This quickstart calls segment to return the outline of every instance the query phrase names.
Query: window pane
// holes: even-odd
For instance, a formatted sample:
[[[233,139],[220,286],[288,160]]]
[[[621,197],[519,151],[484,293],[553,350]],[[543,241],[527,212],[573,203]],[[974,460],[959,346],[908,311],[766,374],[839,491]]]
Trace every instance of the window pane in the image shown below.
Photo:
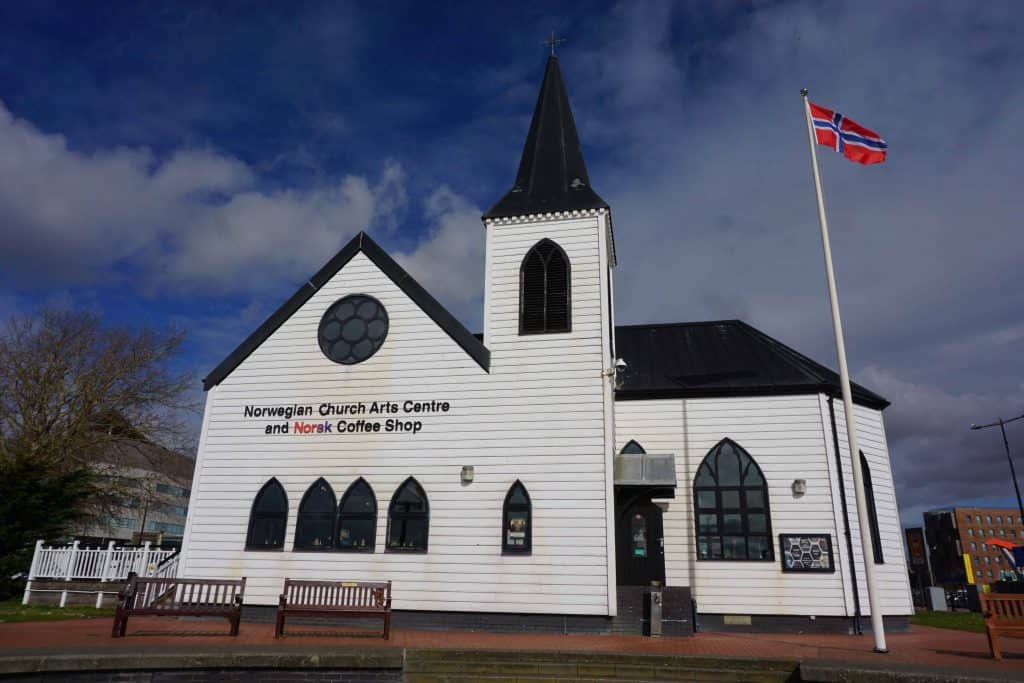
[[[743,534],[742,515],[738,514],[723,514],[723,529],[724,533],[737,534]]]
[[[698,469],[698,474],[695,480],[695,486],[707,486],[712,487],[716,486],[716,483],[709,467],[706,462]]]
[[[722,507],[736,509],[740,508],[740,492],[737,490],[726,490],[721,492],[722,500]]]
[[[368,484],[362,480],[358,480],[345,495],[341,507],[341,512],[345,513],[368,514],[376,513],[376,500]]]
[[[253,512],[258,513],[287,512],[287,504],[284,492],[281,486],[277,482],[273,481],[259,493],[259,497],[254,506]]]
[[[521,485],[515,485],[508,498],[508,504],[524,505],[528,504],[528,499],[526,495],[525,490]]]
[[[730,444],[727,443],[722,446],[717,458],[717,472],[719,485],[724,486],[740,485],[739,458]]]
[[[323,549],[331,547],[333,528],[333,515],[311,515],[307,514],[300,517],[296,534],[296,546],[305,549]]]
[[[313,488],[310,489],[301,505],[301,513],[327,513],[334,514],[335,501],[333,493],[326,482],[321,481],[314,484]]]
[[[711,537],[698,537],[698,555],[703,559],[722,559],[722,549],[720,537],[713,536]]]
[[[747,559],[746,546],[746,539],[742,536],[727,536],[723,538],[723,559]]]
[[[423,518],[407,518],[397,517],[392,519],[388,548],[411,550],[425,550],[427,537],[427,520]]]
[[[393,501],[391,508],[392,512],[427,512],[426,501],[418,484],[413,481],[407,481],[402,487],[398,494]]]
[[[770,559],[771,555],[771,549],[768,536],[750,536],[748,539],[748,553],[749,559]]]
[[[747,489],[744,493],[747,507],[756,509],[765,507],[763,493],[761,489]]]
[[[714,509],[716,506],[716,497],[714,491],[702,490],[697,492],[698,508],[705,508]]]
[[[250,536],[247,545],[251,547],[264,548],[271,548],[282,547],[285,533],[285,519],[281,517],[262,517],[258,516],[254,518]]]
[[[339,524],[338,543],[338,548],[359,549],[372,549],[374,545],[375,519],[342,519]]]
[[[767,532],[767,520],[765,515],[760,513],[748,514],[748,531],[751,533],[763,533]]]
[[[745,474],[743,483],[748,486],[759,486],[764,484],[764,480],[756,464],[751,463]]]
[[[699,517],[698,533],[703,534],[714,534],[719,533],[718,524],[718,519],[716,514],[700,514]]]

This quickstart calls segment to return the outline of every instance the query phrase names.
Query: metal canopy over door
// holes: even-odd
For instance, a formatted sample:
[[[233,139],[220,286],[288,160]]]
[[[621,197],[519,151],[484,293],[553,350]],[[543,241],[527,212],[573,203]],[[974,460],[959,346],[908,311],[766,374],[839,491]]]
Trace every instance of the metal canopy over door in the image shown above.
[[[652,502],[650,493],[632,493],[620,490],[617,495],[617,576],[619,585],[648,586],[652,580],[665,583],[662,509]]]

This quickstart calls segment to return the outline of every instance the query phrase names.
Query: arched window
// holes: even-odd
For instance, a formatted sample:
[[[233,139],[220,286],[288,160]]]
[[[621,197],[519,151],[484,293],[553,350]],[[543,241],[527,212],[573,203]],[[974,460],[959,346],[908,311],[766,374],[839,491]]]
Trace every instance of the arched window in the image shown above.
[[[358,478],[348,489],[343,496],[339,505],[337,541],[336,546],[338,550],[345,550],[370,552],[374,551],[377,516],[377,508],[376,499],[371,488],[363,478]]]
[[[503,513],[503,526],[502,547],[503,553],[530,553],[532,546],[532,517],[531,502],[525,486],[518,480],[510,488],[504,500]]]
[[[414,477],[409,477],[396,491],[390,502],[388,516],[387,550],[426,551],[428,546],[429,518],[429,504],[425,493]]]
[[[571,328],[570,265],[567,255],[555,242],[545,238],[532,247],[521,264],[520,334],[568,332]]]
[[[635,440],[631,440],[624,445],[620,452],[622,454],[645,454],[646,452],[644,448]]]
[[[863,452],[860,452],[860,462],[865,494],[867,505],[871,538],[873,549],[874,561],[877,565],[884,563],[884,558],[881,545],[881,540],[876,505],[871,475],[870,468]]]
[[[700,560],[737,560],[770,561],[774,559],[767,485],[762,472],[757,464],[745,450],[729,439],[723,439],[706,455],[697,472],[694,482],[694,494],[698,555]]]
[[[304,495],[299,506],[294,545],[295,550],[328,550],[333,548],[334,528],[337,507],[335,494],[326,480],[320,478],[311,485]]]
[[[252,505],[246,543],[247,550],[283,549],[288,510],[287,497],[283,488],[276,478],[270,478],[257,494]]]

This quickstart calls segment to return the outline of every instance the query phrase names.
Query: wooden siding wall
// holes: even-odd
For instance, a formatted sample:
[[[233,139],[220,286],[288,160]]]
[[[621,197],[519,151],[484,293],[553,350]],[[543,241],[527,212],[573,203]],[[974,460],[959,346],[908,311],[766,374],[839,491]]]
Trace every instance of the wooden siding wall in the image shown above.
[[[908,576],[904,545],[882,413],[862,406],[855,406],[858,440],[870,468],[882,545],[884,563],[876,565],[879,592],[883,605],[883,614],[908,615],[914,612]],[[851,463],[846,434],[846,425],[842,401],[836,398],[834,406],[844,480],[857,573],[862,614],[869,615],[871,611],[866,584],[866,573],[864,569]],[[837,519],[841,519],[838,482],[834,466],[835,458],[826,397],[821,396],[822,415],[829,439],[827,444],[837,507]],[[852,591],[850,587],[850,577],[847,571],[843,577],[850,613],[853,614]],[[844,570],[848,565],[845,540],[842,549]],[[852,462],[860,467],[859,457]]]
[[[666,574],[667,585],[691,586],[699,610],[704,613],[839,616],[852,615],[852,595],[844,590],[845,552],[831,444],[827,408],[818,395],[796,396],[636,401],[616,402],[616,449],[621,449],[631,438],[636,440],[650,453],[674,453],[676,460],[678,487],[664,514]],[[768,482],[775,561],[771,562],[697,561],[693,515],[692,481],[703,457],[725,436],[734,440],[756,459]],[[782,573],[778,536],[782,533],[830,533],[838,571],[834,574]],[[865,413],[866,425],[874,425],[873,440],[865,433],[865,453],[870,448],[885,466],[873,472],[884,538],[894,543],[893,573],[905,570],[898,545],[899,533],[883,432],[880,421]],[[909,587],[904,578],[902,591],[886,591],[886,614],[909,614]],[[790,485],[797,478],[807,480],[807,494],[796,497]]]
[[[561,226],[557,234],[540,224],[492,227],[488,250],[489,307],[487,344],[493,353],[489,375],[363,254],[358,254],[221,384],[209,392],[180,574],[192,577],[248,576],[247,603],[275,604],[284,578],[393,581],[395,609],[593,614],[609,613],[606,532],[606,448],[600,302],[601,263],[597,218]],[[243,406],[410,399],[450,401],[450,414],[421,416],[424,426],[420,434],[263,435],[262,424],[280,421],[243,419]],[[306,488],[322,475],[339,498],[357,477],[364,477],[377,495],[378,513],[375,553],[293,552],[297,508]],[[518,336],[518,269],[525,251],[543,235],[556,240],[572,259],[572,334]],[[366,293],[382,301],[390,317],[390,333],[380,350],[370,359],[352,367],[328,362],[317,346],[317,325],[328,305],[349,293]],[[397,486],[411,474],[422,484],[431,504],[428,553],[386,552],[387,505]],[[250,506],[259,488],[274,475],[286,489],[290,509],[283,552],[244,550]],[[528,556],[501,555],[501,503],[516,478],[525,483],[533,504],[533,553]],[[465,486],[459,479],[462,465],[475,466],[475,481]]]

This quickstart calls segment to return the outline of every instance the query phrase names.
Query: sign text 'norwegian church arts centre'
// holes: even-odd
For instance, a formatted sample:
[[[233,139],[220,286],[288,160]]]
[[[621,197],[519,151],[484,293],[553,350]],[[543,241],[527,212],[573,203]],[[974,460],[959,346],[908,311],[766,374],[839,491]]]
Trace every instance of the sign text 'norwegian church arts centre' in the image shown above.
[[[368,433],[405,433],[418,434],[425,424],[421,418],[450,412],[451,405],[449,401],[430,400],[426,401],[406,400],[401,401],[376,401],[343,403],[295,404],[262,406],[250,405],[244,406],[243,414],[245,418],[256,419],[277,418],[285,421],[264,424],[264,434],[269,435],[285,434],[312,435]],[[325,418],[311,420],[293,418]]]

